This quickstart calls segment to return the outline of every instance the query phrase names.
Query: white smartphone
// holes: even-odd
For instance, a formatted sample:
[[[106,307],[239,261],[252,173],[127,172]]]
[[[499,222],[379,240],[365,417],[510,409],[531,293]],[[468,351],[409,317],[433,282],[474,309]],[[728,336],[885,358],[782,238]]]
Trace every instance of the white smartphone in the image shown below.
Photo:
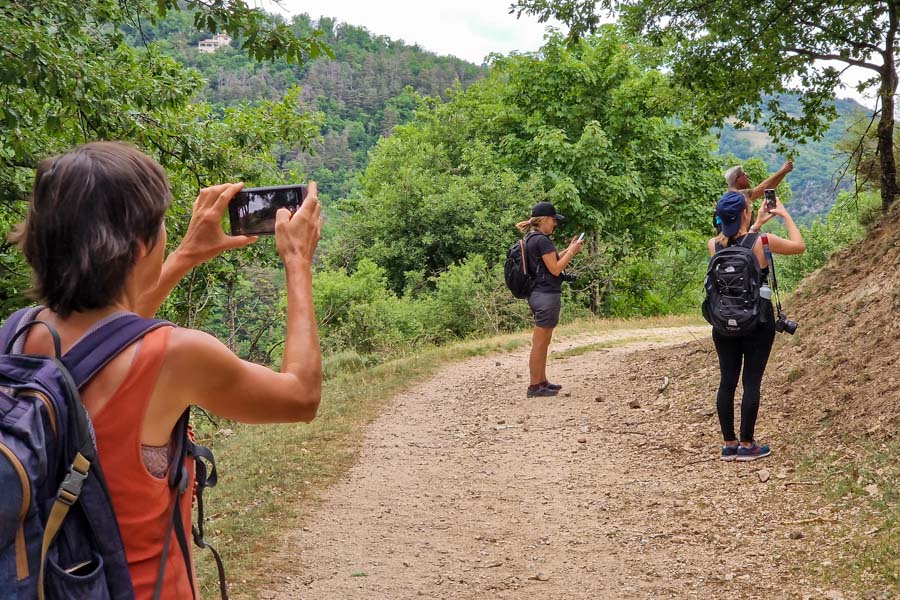
[[[583,239],[585,234],[583,231],[578,238],[577,241],[583,241]]]

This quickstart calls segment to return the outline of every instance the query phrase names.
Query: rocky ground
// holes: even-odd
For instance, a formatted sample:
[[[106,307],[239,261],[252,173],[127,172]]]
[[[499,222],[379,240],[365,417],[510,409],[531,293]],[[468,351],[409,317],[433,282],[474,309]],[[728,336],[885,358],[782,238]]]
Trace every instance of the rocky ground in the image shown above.
[[[758,436],[773,444],[773,456],[751,463],[722,463],[718,457],[720,441],[714,407],[714,381],[699,385],[680,376],[691,364],[716,367],[707,327],[642,329],[574,338],[553,345],[552,351],[580,348],[592,350],[551,360],[549,373],[566,387],[557,398],[525,398],[527,349],[447,366],[433,378],[400,395],[368,431],[359,460],[345,481],[327,490],[319,509],[299,530],[285,533],[278,577],[259,594],[264,598],[329,600],[426,598],[443,599],[514,599],[855,598],[853,593],[812,584],[804,573],[828,568],[828,554],[819,551],[837,517],[811,501],[820,482],[804,480],[796,469],[797,441],[780,432],[777,424],[789,415],[761,409]],[[871,598],[889,598],[892,591],[878,589],[866,594]]]

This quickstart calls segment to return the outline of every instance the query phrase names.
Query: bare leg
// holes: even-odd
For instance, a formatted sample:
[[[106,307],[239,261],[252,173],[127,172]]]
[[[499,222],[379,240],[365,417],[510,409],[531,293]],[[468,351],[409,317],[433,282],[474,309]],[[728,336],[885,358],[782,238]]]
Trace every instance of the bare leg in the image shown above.
[[[554,328],[536,327],[534,328],[532,345],[529,362],[530,380],[532,386],[547,380],[546,371],[546,366],[548,351]]]

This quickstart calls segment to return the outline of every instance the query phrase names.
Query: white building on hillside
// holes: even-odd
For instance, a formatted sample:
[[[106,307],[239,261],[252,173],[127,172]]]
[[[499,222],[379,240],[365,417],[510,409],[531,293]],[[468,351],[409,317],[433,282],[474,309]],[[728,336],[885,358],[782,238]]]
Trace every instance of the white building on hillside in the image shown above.
[[[203,53],[213,53],[222,47],[228,46],[232,40],[227,33],[220,33],[213,38],[200,41],[198,44],[198,50]]]

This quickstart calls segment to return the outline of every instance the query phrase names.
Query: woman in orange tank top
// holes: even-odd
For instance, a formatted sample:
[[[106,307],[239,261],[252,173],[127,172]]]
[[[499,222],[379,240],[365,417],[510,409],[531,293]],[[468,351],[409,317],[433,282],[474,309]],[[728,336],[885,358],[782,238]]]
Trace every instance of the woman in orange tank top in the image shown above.
[[[194,329],[165,327],[153,331],[115,357],[83,390],[82,399],[94,424],[98,450],[121,531],[137,600],[152,599],[167,536],[173,497],[166,478],[174,425],[191,404],[230,419],[253,423],[310,421],[315,417],[321,394],[321,358],[312,299],[312,260],[321,230],[321,213],[315,181],[310,183],[306,200],[294,214],[281,208],[276,215],[276,246],[286,269],[287,319],[285,349],[280,372],[242,360],[214,337]],[[100,321],[122,310],[151,317],[186,272],[226,250],[245,246],[257,240],[251,236],[227,236],[220,226],[225,209],[243,184],[223,184],[200,190],[188,229],[178,248],[165,257],[166,237],[164,215],[171,198],[167,179],[161,166],[129,144],[97,141],[40,163],[26,221],[11,238],[18,242],[34,272],[34,296],[47,307],[37,316],[57,328],[64,352]],[[175,540],[170,541],[161,597],[179,599],[195,596],[194,579]],[[26,339],[25,353],[52,354],[52,342],[46,330],[33,328]],[[181,507],[184,523],[190,523],[191,495],[185,493]]]

